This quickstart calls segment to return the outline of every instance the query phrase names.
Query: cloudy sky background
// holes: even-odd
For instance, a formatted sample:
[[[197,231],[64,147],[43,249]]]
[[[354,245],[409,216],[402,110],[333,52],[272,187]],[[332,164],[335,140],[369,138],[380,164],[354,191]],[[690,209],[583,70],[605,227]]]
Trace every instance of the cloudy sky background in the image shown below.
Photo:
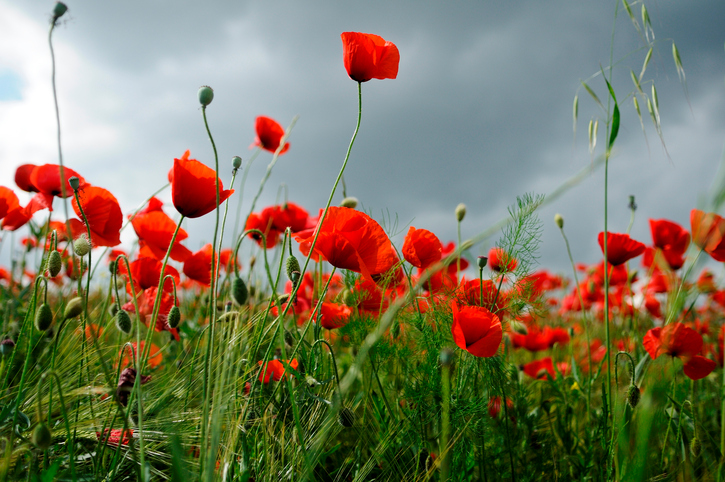
[[[656,82],[667,156],[641,101],[647,142],[632,107],[630,69],[640,72],[647,48],[620,4],[615,24],[615,1],[539,1],[424,4],[417,2],[234,2],[142,1],[106,2],[68,1],[69,11],[54,34],[65,163],[93,184],[110,189],[128,214],[163,184],[174,159],[190,148],[192,156],[213,167],[213,153],[205,131],[196,95],[199,85],[212,85],[216,97],[206,112],[219,150],[224,186],[229,184],[231,156],[250,157],[256,115],[268,115],[286,127],[295,115],[300,116],[290,138],[291,150],[280,158],[257,207],[273,205],[280,182],[289,185],[289,199],[314,214],[326,201],[356,123],[357,87],[343,69],[341,31],[373,32],[398,45],[401,58],[398,79],[363,83],[363,120],[346,174],[348,193],[359,198],[364,209],[388,227],[397,216],[399,233],[410,224],[433,231],[445,242],[456,239],[455,206],[462,201],[469,209],[462,228],[463,239],[474,236],[508,215],[507,208],[524,192],[550,193],[603,152],[605,115],[580,86],[585,78],[603,101],[607,96],[602,76],[590,77],[609,64],[612,29],[615,25],[613,85],[622,107],[622,123],[610,166],[610,231],[625,231],[629,222],[628,195],[635,195],[638,209],[632,235],[650,244],[648,218],[668,218],[689,228],[689,210],[707,205],[722,157],[725,123],[725,29],[725,2],[646,2],[655,36],[655,50],[642,84],[646,92]],[[0,1],[0,184],[14,188],[13,175],[18,164],[57,163],[47,30],[53,2]],[[566,250],[552,218],[557,211],[564,216],[575,260],[592,264],[602,257],[595,237],[603,228],[603,169],[599,170],[540,212],[544,227],[540,249],[541,265],[569,274]],[[187,246],[194,251],[213,238],[214,215],[187,222]],[[252,165],[245,191],[245,214],[271,156],[264,152]],[[600,118],[598,147],[593,157],[588,150],[587,123]],[[677,43],[687,78],[686,92],[672,59],[672,40]],[[572,101],[578,92],[580,106],[576,137],[572,130]],[[471,257],[485,253],[497,236],[470,250]],[[7,264],[9,242],[4,245],[0,263]],[[631,4],[640,24],[641,2]],[[135,237],[125,232],[122,239],[128,247]],[[402,247],[402,234],[393,239]],[[160,197],[170,201],[169,190]]]

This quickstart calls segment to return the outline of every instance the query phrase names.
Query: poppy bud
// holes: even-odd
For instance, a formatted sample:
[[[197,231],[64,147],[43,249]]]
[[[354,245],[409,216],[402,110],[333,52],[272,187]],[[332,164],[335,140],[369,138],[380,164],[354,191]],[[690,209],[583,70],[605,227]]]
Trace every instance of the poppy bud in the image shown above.
[[[242,279],[237,276],[233,281],[231,287],[232,296],[235,302],[240,305],[246,305],[249,295],[249,293],[246,285]]]
[[[68,179],[68,182],[71,187],[74,191],[78,190],[80,186],[80,181],[78,177],[77,176],[73,176]]]
[[[66,306],[64,312],[64,319],[69,319],[74,318],[81,314],[83,310],[83,303],[81,297],[75,297],[69,301]]]
[[[46,331],[50,326],[52,324],[53,318],[52,312],[50,306],[46,303],[42,303],[36,312],[34,322],[36,328],[40,331]]]
[[[557,213],[556,213],[554,217],[555,222],[557,226],[561,229],[563,229],[564,223],[564,219],[561,214]]]
[[[353,209],[357,207],[359,200],[355,197],[350,196],[345,198],[341,202],[340,206],[349,208]]]
[[[170,310],[167,316],[167,323],[172,329],[177,327],[181,320],[180,310],[179,310],[178,306],[174,305]]]
[[[450,349],[446,348],[441,351],[440,356],[440,362],[442,366],[451,366],[453,362],[454,356],[454,352]]]
[[[126,334],[130,333],[132,326],[132,322],[129,314],[125,310],[121,309],[117,311],[114,317],[115,324],[118,330]]]
[[[634,195],[630,195],[629,197],[629,201],[628,208],[629,206],[630,210],[635,211],[637,208],[637,206],[635,202],[635,197]]]
[[[693,458],[695,458],[695,459],[699,457],[701,453],[701,443],[698,437],[696,436],[691,440],[690,447],[690,452]]]
[[[355,422],[356,417],[353,411],[345,407],[343,407],[338,414],[338,423],[342,426],[348,428],[353,426]]]
[[[47,262],[47,268],[51,277],[55,277],[60,273],[62,266],[62,261],[60,253],[56,249],[50,252]]]
[[[488,260],[489,259],[485,256],[478,256],[477,259],[477,264],[480,269],[482,269],[486,267]]]
[[[232,165],[234,169],[239,169],[241,166],[242,162],[242,158],[238,156],[234,156],[232,159]]]
[[[61,2],[57,2],[53,10],[53,19],[54,21],[58,19],[62,16],[67,12],[68,8],[65,4]]]
[[[115,260],[111,260],[108,266],[109,267],[109,271],[112,275],[116,273],[117,273],[117,261]]]
[[[455,211],[455,215],[458,222],[461,222],[464,218],[466,214],[466,205],[462,203],[461,203],[456,207]]]
[[[510,323],[511,330],[518,334],[523,335],[525,335],[524,336],[528,334],[528,330],[525,324],[522,323],[515,320]]]
[[[75,253],[80,257],[85,256],[91,250],[91,246],[86,235],[82,235],[76,239],[73,244]]]
[[[298,272],[298,280],[299,278],[299,274],[301,270],[300,265],[296,257],[292,255],[287,258],[286,263],[286,272],[289,279],[292,281],[293,273]],[[294,281],[292,282],[297,284]]]
[[[214,93],[212,88],[208,86],[201,86],[198,91],[198,98],[201,105],[205,107],[209,105],[213,101]]]
[[[640,389],[635,385],[631,385],[627,390],[626,395],[626,400],[629,405],[633,408],[635,408],[639,402],[640,398]]]
[[[112,304],[109,310],[111,316],[115,316],[116,314],[120,309],[119,305],[115,304]]]
[[[52,439],[52,435],[50,430],[47,425],[43,422],[39,422],[36,426],[32,434],[31,440],[34,445],[40,450],[44,450],[48,449],[51,444]]]
[[[0,354],[3,355],[9,355],[13,350],[15,346],[15,342],[12,339],[8,338],[3,340],[0,343]]]

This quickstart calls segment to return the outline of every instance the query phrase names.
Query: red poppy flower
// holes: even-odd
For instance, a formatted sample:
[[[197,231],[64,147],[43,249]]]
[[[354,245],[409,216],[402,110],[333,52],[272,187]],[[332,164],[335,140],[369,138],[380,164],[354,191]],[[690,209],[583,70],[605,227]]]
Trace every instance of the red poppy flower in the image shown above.
[[[721,262],[725,261],[725,219],[714,213],[705,213],[697,209],[693,209],[690,214],[692,238],[693,243],[708,253],[714,259]]]
[[[320,310],[321,316],[320,323],[322,327],[329,330],[344,327],[348,322],[351,314],[351,310],[347,305],[328,302],[323,302]],[[313,314],[313,319],[317,319],[317,315]]]
[[[146,257],[141,257],[130,263],[131,275],[134,284],[133,288],[136,293],[151,288],[157,288],[160,280],[162,262],[154,258]],[[180,284],[180,277],[179,273],[174,267],[167,265],[165,269],[165,275],[172,275],[177,286]],[[173,285],[171,280],[167,280],[162,289],[167,292],[173,291]],[[125,263],[120,263],[118,270],[118,275],[127,275],[126,270]],[[127,293],[132,293],[130,283],[127,287]]]
[[[110,192],[105,189],[96,186],[86,185],[79,193],[83,210],[90,226],[92,246],[101,246],[112,247],[120,244],[120,231],[123,224],[123,215],[117,200]],[[75,198],[73,198],[72,205],[75,212],[82,220],[82,216]]]
[[[28,192],[38,192],[38,189],[31,183],[30,177],[33,171],[37,166],[33,164],[23,164],[16,169],[15,178],[16,185],[22,190]]]
[[[5,217],[8,213],[20,207],[20,204],[17,196],[14,191],[4,186],[0,186],[0,219]]]
[[[507,303],[507,294],[503,292],[499,292],[497,297],[498,286],[493,281],[484,279],[483,281],[476,279],[465,282],[460,285],[457,299],[459,303],[466,304],[470,306],[482,306],[498,315]],[[481,303],[481,291],[483,294],[483,303]],[[494,299],[496,302],[494,306]]]
[[[285,132],[282,126],[277,122],[275,120],[265,116],[257,116],[255,123],[256,138],[252,146],[258,146],[272,153],[275,153],[279,147],[282,138]],[[280,155],[281,155],[287,152],[290,146],[289,141],[281,148]]]
[[[502,405],[500,396],[494,396],[489,399],[488,406],[488,411],[491,418],[497,418],[501,410]],[[513,410],[514,406],[513,402],[510,398],[506,397],[506,406],[509,411]],[[513,414],[509,414],[513,421],[514,419]]]
[[[264,367],[259,376],[259,381],[263,383],[269,383],[271,379],[278,381],[282,379],[285,375],[287,364],[292,370],[297,370],[298,366],[298,361],[294,359],[290,361],[286,360],[278,360],[270,360]],[[259,360],[258,365],[262,366],[263,362]]]
[[[38,210],[47,209],[51,208],[48,198],[42,194],[36,194],[25,207],[21,206],[16,194],[10,189],[0,185],[0,218],[2,218],[2,229],[14,231],[25,225]]]
[[[277,231],[284,232],[288,226],[293,234],[308,228],[308,222],[309,216],[308,212],[299,206],[290,202],[288,202],[282,206],[277,206],[263,210],[264,211],[270,210],[269,216],[272,220],[272,225]]]
[[[454,242],[450,242],[442,247],[441,255],[441,259],[445,259],[450,255],[456,250],[456,245]],[[451,274],[455,276],[458,268],[458,260],[454,259],[448,266],[448,270]],[[468,261],[464,258],[460,257],[460,269],[465,270],[469,265]]]
[[[177,225],[170,217],[163,212],[161,201],[154,197],[149,201],[149,205],[137,214],[131,221],[133,227],[139,239],[141,256],[147,256],[162,260],[165,256]],[[178,230],[170,256],[173,260],[183,262],[191,255],[191,251],[180,243],[189,236],[183,228]]]
[[[133,347],[133,351],[125,345],[122,348],[120,354],[122,357],[121,366],[129,366],[132,362],[131,356],[138,357],[142,355],[146,341],[140,341],[140,349],[135,348],[137,347],[136,341],[129,344]],[[160,365],[163,359],[158,347],[152,343],[149,351],[148,366],[154,368]]]
[[[697,286],[700,291],[704,293],[709,293],[715,291],[716,287],[714,281],[714,274],[708,270],[704,270],[698,278],[697,282]]]
[[[350,78],[358,82],[364,82],[374,79],[395,79],[397,76],[400,57],[397,47],[393,44],[376,35],[356,32],[343,32],[341,35],[343,47],[343,59],[345,68]]]
[[[644,253],[646,246],[642,243],[630,238],[628,234],[607,232],[607,261],[614,266],[619,266],[627,261]],[[604,250],[604,233],[600,232],[598,236],[598,242],[602,250]]]
[[[442,252],[442,244],[435,234],[425,229],[417,229],[411,226],[406,236],[402,250],[403,255],[407,262],[420,269],[424,269],[441,260]]]
[[[508,253],[499,247],[492,247],[488,254],[488,266],[493,270],[501,273],[512,272],[516,269],[518,263],[517,260]]]
[[[649,219],[654,246],[662,251],[664,257],[671,269],[676,270],[682,267],[685,260],[684,255],[690,243],[690,234],[678,224],[664,219],[660,220]]]
[[[165,290],[162,293],[160,305],[156,320],[155,332],[169,331],[178,342],[180,338],[177,327],[172,329],[168,324],[167,318],[173,304],[173,295]],[[141,292],[136,292],[139,309],[139,313],[143,322],[148,326],[153,316],[153,309],[156,301],[157,291],[157,287],[150,287]],[[130,313],[135,313],[135,306],[132,300],[122,306],[122,308]]]
[[[184,263],[183,271],[186,276],[208,287],[211,282],[212,256],[212,244],[207,244],[198,251],[190,256]]]
[[[195,159],[189,159],[190,151],[187,150],[180,159],[174,159],[174,165],[170,174],[171,179],[172,195],[173,204],[179,213],[186,217],[193,218],[200,217],[216,209],[216,172]],[[223,203],[235,190],[223,190],[223,184],[219,179],[219,204]]]
[[[643,339],[643,346],[653,360],[663,354],[680,358],[684,364],[684,372],[690,379],[697,380],[703,378],[715,369],[715,362],[699,355],[703,347],[702,336],[694,330],[681,323],[672,323],[662,328],[658,327],[649,330]]]
[[[346,269],[360,273],[367,277],[387,272],[398,263],[397,255],[391,244],[389,239],[382,227],[365,213],[349,208],[333,206],[329,208],[325,219],[318,224],[314,231],[318,231],[322,227],[313,253],[320,255],[332,265],[341,269]],[[313,230],[305,230],[294,237],[300,244],[301,251],[306,255],[309,251],[314,235]]]
[[[557,343],[562,345],[568,343],[570,339],[569,333],[564,328],[554,328],[546,327],[542,330],[535,326],[529,326],[527,335],[513,333],[510,335],[513,347],[516,348],[524,348],[529,351],[533,352],[542,351],[551,348]]]
[[[251,213],[247,219],[245,230],[256,229],[264,233],[264,238],[259,233],[254,232],[247,235],[255,240],[259,246],[268,249],[274,248],[279,241],[280,231],[273,227],[274,221],[270,216],[271,212],[265,209],[260,213]],[[265,245],[261,246],[264,239]]]
[[[556,378],[556,373],[553,362],[551,357],[547,357],[542,359],[536,360],[523,365],[522,369],[527,376],[538,379],[546,379],[547,372],[551,378]],[[564,362],[558,362],[556,367],[562,375],[566,375],[569,371],[569,364]]]
[[[470,306],[464,306],[459,310],[457,303],[452,300],[451,305],[453,317],[452,332],[454,340],[457,346],[477,357],[491,357],[496,354],[502,339],[502,326],[498,317],[485,308]]]
[[[103,435],[99,432],[97,432],[97,436],[100,441],[105,443],[109,445],[118,446],[119,444],[124,445],[128,445],[130,441],[133,437],[133,429],[127,429],[126,430],[120,429],[114,429],[112,430],[106,429]]]
[[[53,164],[46,164],[34,168],[29,177],[30,182],[38,192],[51,196],[62,197],[62,193],[60,175],[60,166]],[[85,187],[86,183],[83,177],[73,170],[64,166],[64,175],[66,183],[65,190],[65,197],[73,197],[73,190],[68,182],[69,178],[74,176],[79,179],[81,188]]]

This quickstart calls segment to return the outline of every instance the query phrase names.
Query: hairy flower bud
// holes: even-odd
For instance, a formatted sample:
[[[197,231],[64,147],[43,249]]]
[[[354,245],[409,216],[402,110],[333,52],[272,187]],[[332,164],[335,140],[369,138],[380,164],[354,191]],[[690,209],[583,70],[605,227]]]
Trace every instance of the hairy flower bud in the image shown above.
[[[0,342],[0,354],[3,355],[7,355],[11,354],[15,346],[15,342],[11,339],[10,338],[6,338]]]
[[[341,207],[345,207],[353,209],[357,206],[359,202],[357,198],[355,197],[350,196],[343,199],[340,205]]]
[[[68,8],[65,4],[61,2],[57,2],[54,7],[53,12],[53,20],[54,22],[62,16],[67,12]]]
[[[454,353],[451,349],[447,348],[445,348],[441,351],[440,356],[440,361],[441,365],[446,366],[451,366],[453,362],[454,358]]]
[[[699,457],[701,453],[701,443],[698,437],[696,436],[691,440],[690,447],[690,452],[693,458],[695,458],[695,459]]]
[[[73,244],[75,253],[79,256],[82,257],[89,253],[91,249],[91,245],[86,235],[85,234],[75,239]]]
[[[299,279],[299,274],[301,270],[299,262],[295,256],[292,255],[287,258],[286,263],[286,272],[289,279],[293,281],[294,284],[296,284],[296,281],[292,280],[293,276],[293,273],[297,272],[297,279]]]
[[[555,222],[557,226],[561,229],[563,229],[564,223],[564,219],[562,215],[558,213],[556,213],[554,217]]]
[[[53,321],[53,315],[50,306],[46,303],[42,303],[35,313],[34,323],[36,328],[40,331],[45,331],[49,328]]]
[[[235,302],[240,305],[245,305],[249,297],[249,293],[246,285],[244,281],[240,278],[236,277],[232,282],[231,288],[232,296]]]
[[[455,215],[458,222],[461,222],[464,218],[466,214],[466,205],[462,203],[461,203],[456,207],[455,211]]]
[[[181,315],[178,306],[174,305],[170,310],[167,316],[167,323],[172,329],[177,327],[181,320]]]
[[[125,310],[121,309],[115,313],[114,319],[117,329],[122,332],[126,334],[130,333],[132,326],[132,321],[129,314]]]
[[[78,316],[82,313],[83,309],[83,303],[81,297],[73,297],[67,304],[64,311],[64,319],[69,319],[74,318]]]
[[[43,422],[39,422],[33,431],[31,439],[32,443],[40,450],[44,450],[48,449],[51,444],[52,439],[52,435],[50,430],[47,425]]]
[[[62,266],[62,261],[60,253],[56,250],[52,250],[49,255],[47,262],[47,268],[49,273],[51,277],[55,277],[60,273]]]
[[[201,86],[198,91],[198,97],[199,101],[202,106],[208,106],[212,101],[214,97],[214,93],[212,88],[208,86]]]
[[[629,405],[633,408],[635,408],[639,402],[641,394],[640,393],[640,389],[635,385],[631,385],[627,390],[626,395],[626,400]]]

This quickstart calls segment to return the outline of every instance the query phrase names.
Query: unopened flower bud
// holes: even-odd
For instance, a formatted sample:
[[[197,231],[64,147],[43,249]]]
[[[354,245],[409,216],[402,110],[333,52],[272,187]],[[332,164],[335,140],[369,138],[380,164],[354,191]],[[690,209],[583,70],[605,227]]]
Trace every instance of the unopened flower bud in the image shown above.
[[[440,356],[440,362],[442,366],[451,366],[453,362],[454,356],[454,354],[452,350],[448,348],[445,348],[441,351]]]
[[[52,435],[50,430],[47,425],[43,422],[39,422],[33,431],[31,439],[32,443],[40,450],[44,450],[48,449],[51,444],[52,439]]]
[[[53,21],[55,21],[65,14],[67,12],[68,8],[65,4],[61,2],[57,2],[54,7],[53,12]]]
[[[630,195],[629,198],[629,202],[628,206],[632,211],[636,211],[637,207],[637,205],[635,202],[635,197],[634,195]]]
[[[289,279],[292,281],[293,273],[298,272],[298,280],[299,278],[299,274],[301,270],[299,262],[296,257],[292,255],[287,258],[286,263],[286,272]],[[292,282],[296,284],[295,280]]]
[[[55,277],[60,273],[62,266],[62,261],[60,253],[56,249],[50,252],[47,263],[47,268],[51,277]]]
[[[635,408],[639,402],[641,394],[640,390],[637,386],[633,384],[627,389],[626,396],[626,400],[629,405],[633,408]]]
[[[485,256],[478,256],[477,259],[477,264],[480,269],[482,269],[486,267],[488,260],[489,259]]]
[[[3,340],[0,343],[0,354],[3,355],[7,355],[11,354],[15,346],[15,342],[12,339],[8,338]]]
[[[52,323],[53,319],[53,315],[50,306],[46,303],[42,303],[35,313],[34,323],[36,328],[40,331],[45,331],[49,328]]]
[[[345,198],[341,202],[340,206],[349,208],[353,209],[357,207],[359,200],[355,197],[350,196]]]
[[[82,313],[83,309],[83,303],[82,298],[78,297],[73,297],[67,304],[64,311],[64,319],[69,319],[74,318],[78,316]]]
[[[242,158],[238,156],[234,156],[232,159],[232,165],[234,169],[239,169],[241,166],[242,162]]]
[[[73,176],[68,179],[68,182],[71,187],[74,191],[78,190],[80,186],[80,181],[78,177],[74,176]]]
[[[125,310],[121,309],[117,311],[114,317],[115,324],[118,330],[126,334],[130,333],[132,326],[132,321],[129,314]]]
[[[691,440],[690,447],[690,452],[693,458],[695,458],[695,459],[699,457],[701,453],[701,443],[698,437],[696,436]]]
[[[563,229],[564,223],[564,219],[562,215],[558,213],[556,213],[554,217],[555,222],[557,226],[561,229]]]
[[[464,218],[466,214],[466,205],[462,203],[461,203],[456,207],[455,211],[455,215],[458,222],[461,222]]]
[[[170,328],[176,328],[179,324],[181,320],[181,315],[178,306],[174,305],[170,310],[167,316],[167,322]]]
[[[82,257],[89,253],[91,249],[91,245],[86,235],[82,235],[76,239],[73,244],[75,253],[79,256]]]
[[[232,296],[235,302],[240,305],[245,305],[249,297],[249,293],[246,285],[244,281],[239,277],[235,277],[232,282],[231,289]]]
[[[198,97],[199,101],[202,106],[208,106],[212,102],[214,95],[213,89],[208,86],[201,86],[198,91]]]

